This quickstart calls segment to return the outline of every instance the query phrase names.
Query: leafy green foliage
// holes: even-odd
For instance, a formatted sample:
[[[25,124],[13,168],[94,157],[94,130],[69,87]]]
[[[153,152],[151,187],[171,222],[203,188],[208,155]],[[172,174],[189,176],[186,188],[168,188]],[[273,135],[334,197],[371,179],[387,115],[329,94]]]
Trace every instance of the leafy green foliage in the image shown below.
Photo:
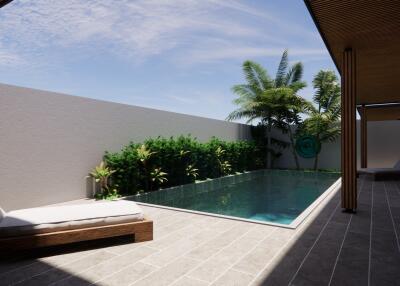
[[[167,176],[168,175],[165,171],[164,173],[161,168],[154,168],[153,171],[150,172],[150,176],[152,183],[157,185],[160,186],[164,183],[168,181]],[[152,189],[152,188],[153,187],[149,188]]]
[[[216,152],[217,162],[219,166],[219,171],[221,175],[225,175],[230,173],[232,169],[231,167],[232,167],[228,160],[225,160],[225,156],[226,150],[222,149],[221,145],[220,147],[219,145],[218,147],[215,152]]]
[[[297,92],[306,86],[306,82],[302,81],[303,69],[302,63],[298,62],[290,66],[288,56],[288,51],[284,50],[276,74],[275,79],[271,79],[266,71],[260,64],[250,61],[243,62],[243,72],[247,83],[233,86],[232,90],[238,97],[233,101],[239,108],[230,113],[226,119],[233,120],[244,118],[249,122],[257,119],[263,125],[267,126],[266,143],[268,155],[268,167],[272,168],[272,160],[282,152],[273,147],[271,135],[272,126],[281,129],[283,133],[288,134],[291,149],[296,163],[297,168],[299,168],[298,158],[294,148],[294,136],[291,127],[300,124],[302,120],[302,114],[308,113],[312,109],[312,105],[304,99],[297,95]]]
[[[313,79],[313,86],[315,90],[313,98],[314,103],[318,106],[312,111],[310,117],[305,120],[303,124],[299,129],[299,135],[306,134],[315,136],[321,143],[330,142],[334,142],[339,137],[341,132],[340,123],[340,110],[341,112],[340,97],[341,93],[338,79],[334,72],[321,70]],[[318,169],[318,155],[316,155],[314,163],[314,169]]]
[[[145,163],[149,160],[152,155],[156,153],[157,152],[152,152],[149,150],[147,148],[145,144],[142,144],[138,149],[137,147],[137,152],[139,160],[143,163]]]
[[[266,147],[256,142],[241,141],[233,142],[228,142],[213,138],[208,143],[201,143],[189,136],[181,136],[176,138],[165,138],[159,137],[146,140],[143,144],[130,143],[119,152],[115,153],[106,152],[104,159],[108,166],[116,172],[112,174],[112,181],[119,185],[119,190],[126,194],[134,194],[138,192],[155,190],[161,187],[168,187],[195,182],[195,180],[202,180],[243,171],[264,168],[266,163]]]
[[[116,188],[114,188],[110,187],[109,183],[109,179],[111,175],[115,173],[115,171],[108,167],[104,161],[102,161],[99,165],[94,168],[89,174],[89,176],[93,178],[98,185],[100,190],[100,191],[95,193],[95,197],[99,199],[111,199],[116,198],[119,196],[117,191]]]
[[[114,200],[119,198],[120,196],[117,189],[115,188],[108,188],[107,190],[100,193],[96,193],[94,197],[98,200]]]
[[[198,169],[193,165],[189,164],[186,168],[186,174],[189,178],[193,178],[194,180],[198,177],[199,173],[198,175]]]

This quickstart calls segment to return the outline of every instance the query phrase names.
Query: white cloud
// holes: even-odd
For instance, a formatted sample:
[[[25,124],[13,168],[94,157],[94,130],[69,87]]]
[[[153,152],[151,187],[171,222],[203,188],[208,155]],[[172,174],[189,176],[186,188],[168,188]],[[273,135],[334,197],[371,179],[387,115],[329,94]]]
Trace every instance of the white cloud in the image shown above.
[[[180,96],[172,95],[168,95],[167,98],[171,99],[177,102],[185,104],[193,104],[197,103],[197,100],[196,100],[192,98]]]
[[[209,36],[226,41],[230,45],[253,39],[266,40],[276,43],[284,41],[275,36],[269,35],[263,27],[258,27],[237,19],[238,15],[246,15],[270,21],[278,28],[288,31],[296,30],[295,25],[289,25],[286,20],[278,19],[266,11],[260,11],[240,1],[226,0],[139,0],[133,1],[127,0],[111,1],[93,0],[89,1],[81,0],[57,1],[40,0],[30,1],[15,0],[3,9],[0,18],[0,40],[9,50],[13,50],[23,58],[28,58],[32,61],[39,61],[44,58],[48,61],[59,60],[58,49],[64,49],[78,57],[88,57],[93,50],[116,54],[122,58],[140,62],[157,55],[176,49],[176,53],[180,53],[182,58],[194,57],[193,64],[202,60],[206,62],[225,58],[229,58],[249,52],[253,54],[268,54],[265,49],[239,46],[215,51],[216,47],[205,42]],[[69,60],[61,57],[63,61]]]
[[[226,43],[214,43],[214,48],[196,49],[191,51],[189,56],[179,58],[178,60],[181,64],[188,65],[203,63],[213,63],[229,59],[234,59],[241,61],[251,58],[264,57],[280,57],[283,52],[283,48],[266,48],[253,45],[242,45],[238,44],[234,45],[230,45]],[[293,48],[295,47],[289,49],[290,56],[301,56],[306,58],[309,56],[321,58],[328,58],[329,56],[328,52],[324,49],[300,48]]]
[[[17,54],[7,51],[0,50],[0,67],[7,67],[7,68],[11,67],[20,66],[24,64],[24,60]]]

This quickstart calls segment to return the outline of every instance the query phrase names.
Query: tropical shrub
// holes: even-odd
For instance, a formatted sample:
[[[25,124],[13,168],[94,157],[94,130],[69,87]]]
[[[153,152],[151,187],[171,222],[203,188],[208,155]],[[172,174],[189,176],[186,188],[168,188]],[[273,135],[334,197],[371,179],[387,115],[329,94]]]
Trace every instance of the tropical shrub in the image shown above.
[[[108,167],[104,161],[102,161],[99,165],[94,168],[89,174],[89,177],[92,177],[97,185],[99,190],[95,192],[94,196],[99,199],[113,199],[119,197],[119,195],[116,188],[115,187],[111,187],[109,183],[109,179],[115,171]]]
[[[196,180],[202,180],[240,172],[264,168],[266,164],[266,147],[253,141],[246,141],[228,142],[213,138],[208,143],[201,143],[189,136],[182,136],[175,138],[165,138],[159,137],[146,140],[143,144],[131,143],[118,152],[114,153],[106,152],[104,159],[107,165],[113,170],[112,181],[119,186],[119,190],[126,194],[133,194],[139,192],[156,190],[156,189],[190,183]]]

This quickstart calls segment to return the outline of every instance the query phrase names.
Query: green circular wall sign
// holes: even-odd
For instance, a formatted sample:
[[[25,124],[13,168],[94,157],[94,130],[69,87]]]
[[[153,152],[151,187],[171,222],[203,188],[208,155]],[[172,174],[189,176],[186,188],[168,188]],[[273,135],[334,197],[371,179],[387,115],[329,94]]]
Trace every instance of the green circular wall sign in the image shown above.
[[[304,158],[313,158],[319,153],[321,149],[321,145],[319,141],[314,136],[308,135],[304,135],[306,136],[302,136],[296,140],[296,150],[299,155]]]

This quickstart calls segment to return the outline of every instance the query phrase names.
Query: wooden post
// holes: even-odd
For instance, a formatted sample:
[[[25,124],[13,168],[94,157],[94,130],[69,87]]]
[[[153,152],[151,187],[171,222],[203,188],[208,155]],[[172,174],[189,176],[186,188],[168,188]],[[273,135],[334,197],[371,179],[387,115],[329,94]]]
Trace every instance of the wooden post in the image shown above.
[[[344,210],[350,212],[354,212],[357,207],[357,200],[356,155],[356,61],[354,49],[349,48],[344,50],[343,54],[342,71],[342,77],[341,118],[341,167],[342,177],[341,200],[341,205]]]
[[[367,168],[368,163],[367,144],[367,111],[365,105],[362,105],[361,108],[361,114],[360,112],[361,118],[361,132],[360,136],[361,146],[361,168]]]

